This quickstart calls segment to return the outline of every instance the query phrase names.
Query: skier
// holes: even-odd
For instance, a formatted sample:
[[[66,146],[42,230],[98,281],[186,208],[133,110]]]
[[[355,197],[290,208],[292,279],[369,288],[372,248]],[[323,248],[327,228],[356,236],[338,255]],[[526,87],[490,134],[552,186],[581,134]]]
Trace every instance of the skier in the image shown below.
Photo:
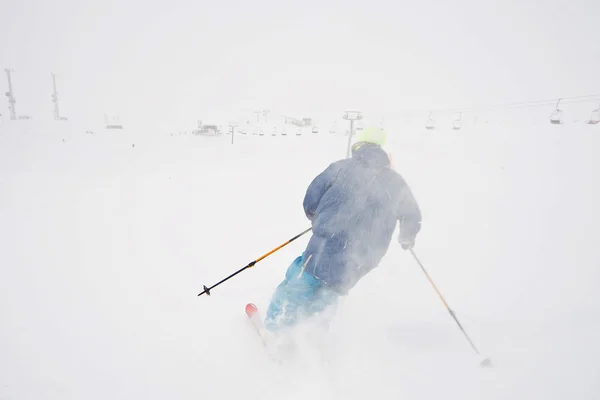
[[[409,187],[403,178],[391,168],[390,159],[382,148],[387,137],[384,130],[377,128],[365,128],[352,147],[352,157],[331,164],[313,180],[307,189],[303,203],[305,214],[312,224],[312,236],[303,254],[295,259],[288,268],[284,280],[276,289],[271,299],[264,322],[265,328],[273,335],[293,326],[302,318],[319,316],[318,321],[327,325],[333,316],[338,297],[347,295],[360,279],[377,266],[389,247],[396,225],[399,220],[399,233],[398,240],[404,250],[408,250],[414,246],[416,236],[421,227],[421,211]]]

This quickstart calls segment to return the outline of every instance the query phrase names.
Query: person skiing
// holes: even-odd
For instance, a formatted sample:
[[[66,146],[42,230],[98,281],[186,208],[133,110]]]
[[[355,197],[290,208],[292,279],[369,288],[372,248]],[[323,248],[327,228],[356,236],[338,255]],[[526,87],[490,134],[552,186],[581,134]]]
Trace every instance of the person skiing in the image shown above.
[[[345,296],[365,275],[376,267],[387,252],[397,224],[399,222],[398,240],[404,250],[412,248],[421,226],[421,211],[408,185],[402,177],[392,169],[389,156],[382,148],[386,140],[386,133],[381,128],[364,128],[353,145],[351,157],[334,162],[312,180],[307,189],[303,202],[304,211],[312,226],[312,235],[303,253],[293,261],[286,271],[285,278],[279,285],[272,296],[264,321],[265,328],[273,335],[296,325],[300,319],[321,316],[323,324],[328,324],[333,316],[339,296]]]

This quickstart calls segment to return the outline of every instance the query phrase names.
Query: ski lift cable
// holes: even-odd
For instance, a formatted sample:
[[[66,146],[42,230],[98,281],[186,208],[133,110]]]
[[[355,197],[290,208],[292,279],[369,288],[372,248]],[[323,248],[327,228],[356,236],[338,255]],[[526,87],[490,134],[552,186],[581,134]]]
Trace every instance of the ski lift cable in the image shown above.
[[[538,107],[554,105],[557,103],[557,98],[553,98],[555,99],[524,101],[494,105],[484,105],[460,108],[453,108],[441,109],[430,111],[430,114],[445,114],[452,113],[488,110],[508,109],[515,108],[521,108]],[[559,102],[562,104],[567,104],[587,102],[593,101],[600,98],[600,93],[596,94],[567,97],[561,97]],[[409,111],[400,111],[404,113]]]
[[[498,105],[475,107],[460,109],[437,110],[436,113],[443,113],[462,112],[486,110],[511,109],[518,108],[525,108],[555,105],[557,101],[555,98],[551,100],[528,101],[515,103],[510,103],[502,105]],[[566,97],[560,98],[560,104],[566,104],[579,103],[592,101],[596,97],[600,97],[600,94],[595,96],[589,95],[591,96]]]
[[[435,110],[434,113],[449,113],[466,112],[480,110],[498,109],[509,108],[527,107],[536,106],[541,106],[556,103],[556,98],[551,100],[547,100],[527,101],[494,105],[486,105],[467,107],[463,108],[445,109]]]

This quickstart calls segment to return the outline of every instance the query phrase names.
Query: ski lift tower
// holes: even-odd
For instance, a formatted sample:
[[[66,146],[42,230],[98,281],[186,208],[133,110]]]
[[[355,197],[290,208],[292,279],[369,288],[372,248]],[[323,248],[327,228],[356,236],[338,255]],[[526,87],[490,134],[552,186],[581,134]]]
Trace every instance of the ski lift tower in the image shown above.
[[[65,117],[61,117],[60,114],[58,99],[58,93],[56,83],[56,74],[52,73],[51,74],[53,82],[53,87],[52,100],[54,104],[54,119],[58,121],[65,121],[68,119]]]
[[[17,120],[15,103],[16,103],[13,92],[11,74],[12,70],[8,69],[4,69],[7,75],[9,91],[5,93],[5,94],[8,99],[8,104],[10,112],[10,119],[13,120]]]
[[[346,157],[349,158],[351,153],[351,143],[352,137],[354,134],[354,121],[357,121],[362,120],[363,117],[361,112],[357,111],[346,111],[343,117],[343,119],[351,121],[350,122],[350,130],[348,139],[347,152]]]
[[[234,142],[234,138],[235,128],[237,127],[237,123],[233,122],[230,122],[228,125],[230,129],[231,137],[231,143],[233,146]]]
[[[262,114],[264,117],[264,121],[267,122],[267,117],[270,112],[271,111],[267,109],[263,109],[262,111],[261,109]]]

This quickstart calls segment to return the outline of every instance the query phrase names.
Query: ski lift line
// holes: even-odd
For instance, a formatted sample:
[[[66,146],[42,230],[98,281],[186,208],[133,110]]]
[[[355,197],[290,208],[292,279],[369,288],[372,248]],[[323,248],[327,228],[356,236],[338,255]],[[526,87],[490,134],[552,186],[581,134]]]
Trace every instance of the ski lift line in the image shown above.
[[[476,106],[461,108],[455,108],[439,109],[430,111],[430,114],[442,114],[463,112],[487,110],[500,109],[516,108],[541,107],[556,104],[557,98],[554,99],[525,101],[510,103],[496,105],[482,106]],[[600,93],[594,94],[559,98],[560,103],[565,104],[588,102],[600,99]],[[409,110],[398,111],[401,112],[409,113]]]
[[[599,97],[600,95],[600,94],[593,94],[593,95],[575,96],[576,97],[562,98],[565,99],[580,99],[594,97]]]
[[[486,111],[506,109],[526,108],[543,107],[552,106],[556,104],[556,100],[552,100],[552,101],[524,103],[502,105],[482,107],[478,107],[458,109],[447,109],[437,110],[433,111],[430,115],[435,114],[439,115],[444,114],[463,113],[479,111]]]
[[[558,102],[553,100],[554,101],[549,101],[544,103],[534,104],[530,104],[526,105],[505,107],[503,107],[507,109],[524,108],[544,107],[548,106],[556,106],[559,102],[561,105],[564,104],[569,104],[586,103],[592,101],[588,99],[576,100],[567,100],[567,101],[563,98]],[[502,109],[502,107],[497,107],[499,108],[492,108],[495,109]],[[477,110],[475,109],[474,109],[470,111]]]
[[[561,105],[562,103],[569,104],[585,103],[590,102],[596,100],[600,100],[600,96],[598,99],[584,99],[580,100],[568,101],[565,102],[563,98],[563,100],[561,100]]]
[[[557,99],[541,101],[535,101],[492,106],[475,107],[462,109],[453,109],[439,110],[432,112],[435,114],[442,114],[459,112],[463,112],[487,110],[512,109],[519,108],[525,108],[542,107],[549,106],[557,104]],[[586,99],[580,98],[561,98],[560,101],[561,104],[571,104],[587,102],[594,100],[595,98],[591,97]]]

